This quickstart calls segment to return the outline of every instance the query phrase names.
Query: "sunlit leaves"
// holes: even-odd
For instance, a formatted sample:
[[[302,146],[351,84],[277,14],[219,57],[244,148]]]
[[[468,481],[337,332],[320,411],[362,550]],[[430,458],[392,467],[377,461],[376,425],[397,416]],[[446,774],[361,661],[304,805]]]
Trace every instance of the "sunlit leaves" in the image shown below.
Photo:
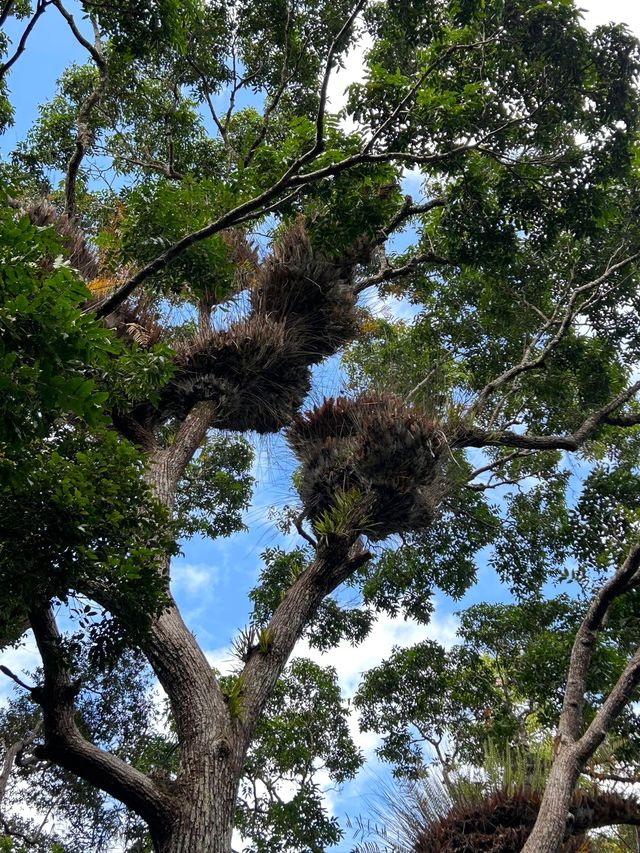
[[[53,418],[64,413],[73,414],[93,426],[104,421],[102,407],[108,396],[86,372],[86,363],[107,364],[113,349],[111,335],[90,316],[83,315],[80,309],[89,293],[65,262],[60,244],[52,229],[42,230],[31,225],[26,217],[18,217],[4,207],[0,221],[0,251],[2,267],[2,294],[0,298],[0,360],[2,367],[0,378],[0,441],[12,444],[27,441],[33,436],[45,433]]]
[[[223,185],[207,180],[187,180],[179,184],[162,179],[144,184],[128,193],[125,210],[115,235],[106,235],[102,245],[114,255],[110,262],[141,265],[151,260],[178,239],[206,224],[224,211],[225,200],[230,197]],[[220,234],[189,248],[165,271],[158,277],[155,286],[159,292],[178,294],[189,293],[197,295],[209,290],[219,302],[230,292],[234,277],[234,267],[230,260],[230,247]]]

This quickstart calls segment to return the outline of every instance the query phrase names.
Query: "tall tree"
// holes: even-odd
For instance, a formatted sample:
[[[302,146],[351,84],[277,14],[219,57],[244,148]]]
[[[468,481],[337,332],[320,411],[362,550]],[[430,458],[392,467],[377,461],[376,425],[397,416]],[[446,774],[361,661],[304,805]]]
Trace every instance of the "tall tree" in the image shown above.
[[[637,261],[640,256],[636,141],[638,45],[621,26],[586,32],[571,1],[491,0],[333,3],[88,2],[77,16],[59,0],[38,0],[35,9],[7,0],[0,17],[24,22],[0,69],[0,79],[28,55],[29,35],[49,15],[61,15],[89,60],[64,72],[57,93],[2,170],[9,198],[4,225],[32,238],[38,251],[21,255],[25,271],[3,268],[2,356],[15,396],[4,403],[15,426],[27,410],[27,442],[4,435],[0,567],[5,596],[3,636],[20,637],[27,617],[43,660],[41,681],[25,688],[43,714],[33,756],[74,774],[121,803],[145,823],[157,853],[229,853],[241,777],[261,751],[250,752],[295,645],[305,631],[320,646],[363,637],[377,611],[404,612],[426,621],[433,585],[458,596],[473,579],[476,553],[490,543],[505,580],[519,593],[538,591],[560,556],[587,543],[572,527],[565,496],[570,479],[563,453],[594,461],[615,453],[637,426]],[[218,679],[170,595],[172,540],[182,532],[233,533],[248,495],[242,438],[223,440],[223,434],[282,431],[299,463],[295,479],[301,505],[290,516],[302,539],[297,552],[269,553],[254,600],[254,625],[241,644],[241,667],[231,680]],[[169,697],[176,744],[176,764],[162,779],[93,738],[76,715],[85,661],[103,668],[132,646],[140,649]],[[354,392],[301,414],[315,365],[355,343],[349,357]],[[350,133],[328,109],[328,86],[346,51],[360,40],[367,45],[365,81],[351,88],[345,114],[357,123]],[[408,327],[374,322],[358,302],[359,294],[376,287],[413,299],[417,317]],[[87,600],[83,631],[71,641],[58,626],[52,601]],[[88,293],[69,270],[39,240],[44,225],[57,234]],[[36,308],[44,293],[56,304],[61,292],[75,298],[53,325]],[[400,183],[406,167],[420,170],[424,200],[401,195]],[[333,594],[345,584],[358,590],[363,607],[345,612]],[[504,508],[487,502],[491,488],[520,484]],[[395,255],[389,241],[409,225],[414,238],[407,252]],[[60,351],[58,384],[39,354]],[[621,514],[620,535],[633,536],[634,517]],[[85,353],[69,352],[78,334]]]

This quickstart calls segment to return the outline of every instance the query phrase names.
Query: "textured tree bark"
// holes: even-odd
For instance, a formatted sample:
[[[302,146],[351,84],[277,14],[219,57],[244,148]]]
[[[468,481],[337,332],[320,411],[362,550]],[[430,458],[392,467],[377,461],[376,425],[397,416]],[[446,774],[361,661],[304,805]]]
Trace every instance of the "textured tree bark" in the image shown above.
[[[605,738],[613,722],[629,701],[640,680],[640,648],[633,655],[587,729],[583,732],[583,709],[587,687],[587,679],[595,645],[610,605],[636,581],[640,565],[640,543],[635,543],[617,572],[597,592],[576,634],[572,650],[562,710],[558,727],[557,752],[551,770],[536,822],[522,853],[557,853],[566,831],[568,821],[574,820],[569,810],[572,795],[579,776],[585,764]]]
[[[153,836],[156,853],[230,853],[235,809],[239,780],[242,764],[214,754],[203,754],[197,765],[193,767],[189,782],[185,787],[182,801],[172,822],[169,832]]]
[[[170,783],[173,807],[170,822],[157,826],[149,825],[156,853],[226,853],[230,851],[237,794],[248,743],[239,720],[232,719],[223,693],[210,665],[194,636],[185,624],[170,595],[167,605],[153,620],[144,651],[170,701],[178,737],[180,756],[176,779]],[[151,455],[147,472],[147,481],[159,499],[172,511],[177,484],[187,464],[205,436],[215,410],[210,403],[196,405],[185,419],[177,434],[174,444]],[[159,568],[169,578],[168,566]]]
[[[568,823],[572,821],[570,808],[573,792],[579,776],[581,764],[571,747],[562,748],[552,766],[539,811],[539,817],[521,853],[557,853],[565,839]]]

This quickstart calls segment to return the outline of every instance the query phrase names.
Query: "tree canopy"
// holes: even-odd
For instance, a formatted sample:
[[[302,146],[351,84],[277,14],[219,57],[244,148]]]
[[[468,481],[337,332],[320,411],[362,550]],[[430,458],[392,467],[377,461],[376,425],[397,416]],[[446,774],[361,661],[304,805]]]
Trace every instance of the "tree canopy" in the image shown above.
[[[578,780],[589,774],[600,806],[608,785],[638,779],[638,513],[640,161],[638,152],[640,45],[622,24],[587,31],[572,0],[375,0],[344,3],[117,0],[66,5],[60,0],[8,0],[1,8],[0,121],[12,123],[11,70],[28,61],[31,32],[60,17],[86,61],[68,65],[28,133],[0,163],[2,282],[0,294],[0,575],[3,590],[0,637],[7,646],[32,630],[42,668],[28,675],[3,669],[19,691],[1,712],[0,814],[6,850],[107,851],[114,840],[131,853],[230,853],[234,828],[246,851],[324,850],[344,832],[323,804],[323,786],[352,778],[363,762],[348,721],[381,735],[379,754],[399,776],[417,778],[434,761],[449,778],[464,764],[481,765],[488,741],[535,755],[556,736],[548,782],[521,840],[526,850],[557,851],[564,842]],[[295,463],[292,498],[277,522],[290,537],[266,549],[249,599],[250,625],[238,628],[231,674],[214,670],[171,593],[172,559],[188,537],[234,537],[248,524],[255,436],[281,434]],[[505,603],[480,602],[461,614],[457,643],[450,649],[434,638],[394,654],[364,675],[351,708],[341,695],[335,670],[294,655],[301,637],[321,651],[364,641],[378,617],[401,615],[428,626],[436,592],[460,600],[488,564],[503,584]],[[332,112],[329,89],[350,50],[362,53],[363,71],[339,113]],[[313,396],[316,367],[329,360],[340,374],[333,398]],[[395,300],[404,313],[382,317],[367,306],[367,294]],[[593,809],[611,825],[637,820],[626,806]],[[406,193],[407,169],[419,182],[419,196]],[[41,820],[50,803],[55,826]]]

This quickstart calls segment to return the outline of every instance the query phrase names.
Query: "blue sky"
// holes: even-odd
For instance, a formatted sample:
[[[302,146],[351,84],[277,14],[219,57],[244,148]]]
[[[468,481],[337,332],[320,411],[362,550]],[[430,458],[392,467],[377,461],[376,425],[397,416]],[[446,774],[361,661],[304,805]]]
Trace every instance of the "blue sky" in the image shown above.
[[[184,543],[182,556],[176,559],[173,571],[173,588],[186,620],[214,664],[222,666],[230,660],[229,643],[235,634],[247,621],[250,611],[247,593],[255,583],[261,564],[260,553],[267,547],[286,543],[271,521],[270,511],[295,501],[289,478],[294,464],[281,438],[276,436],[256,441],[255,473],[257,485],[252,506],[247,515],[248,532],[239,534],[228,540],[206,541],[196,538]],[[505,592],[490,569],[483,566],[476,585],[461,602],[453,603],[442,596],[436,597],[436,608],[431,625],[424,627],[398,619],[381,619],[370,636],[359,648],[341,647],[322,657],[310,652],[303,642],[295,654],[312,653],[314,658],[337,667],[345,695],[352,695],[361,673],[384,658],[395,644],[408,645],[430,636],[448,645],[455,641],[455,611],[479,600],[505,600]],[[16,109],[15,124],[0,140],[0,152],[7,154],[23,136],[37,115],[37,105],[54,95],[56,79],[71,60],[84,61],[83,51],[73,39],[60,15],[49,9],[33,32],[26,52],[11,71],[9,86]],[[366,800],[378,786],[378,779],[385,771],[374,762],[340,793],[328,792],[328,804],[343,821],[346,813],[353,817],[367,811]],[[635,0],[585,0],[581,5],[589,8],[588,23],[592,25],[607,20],[628,20],[640,33],[640,4]],[[316,370],[313,401],[340,390],[341,379],[336,360]],[[25,647],[4,655],[3,661],[15,669],[32,668],[36,662],[32,649]],[[334,100],[339,101],[341,91],[358,73],[358,58],[355,54],[339,77],[333,89]],[[375,738],[357,735],[359,743],[370,757],[375,746]],[[352,835],[348,832],[335,853],[345,853],[353,847]],[[410,178],[409,192],[417,196],[420,187]],[[7,693],[7,684],[0,681],[0,696]]]

